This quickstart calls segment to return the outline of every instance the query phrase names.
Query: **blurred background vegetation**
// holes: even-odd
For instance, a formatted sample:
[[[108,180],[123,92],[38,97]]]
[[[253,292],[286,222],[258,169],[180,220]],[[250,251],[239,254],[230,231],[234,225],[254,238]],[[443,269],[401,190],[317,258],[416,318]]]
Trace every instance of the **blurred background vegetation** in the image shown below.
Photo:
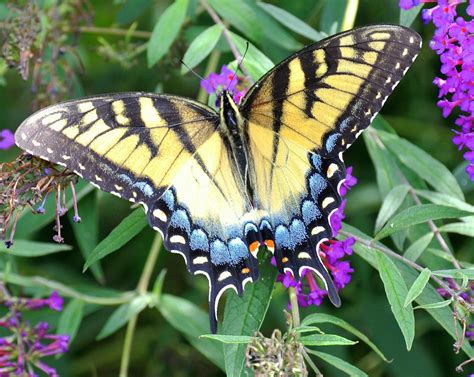
[[[170,50],[158,64],[148,68],[144,45],[158,18],[171,2],[164,0],[92,0],[78,24],[78,33],[58,35],[65,48],[60,59],[66,60],[71,69],[56,72],[58,81],[71,86],[70,90],[58,91],[58,100],[109,92],[132,91],[161,92],[196,98],[199,88],[199,78],[190,73],[182,76],[180,61],[191,41],[212,22],[208,14],[202,12],[197,1],[190,1],[189,19]],[[332,313],[350,322],[370,337],[393,362],[386,364],[363,344],[350,347],[334,347],[335,354],[369,372],[369,376],[440,377],[453,375],[455,366],[464,360],[452,351],[453,340],[424,311],[416,311],[416,339],[411,353],[406,351],[403,338],[394,320],[377,273],[355,254],[351,261],[355,270],[352,281],[341,293],[343,304],[339,310],[326,302],[319,308],[304,308],[302,316],[315,311]],[[467,202],[473,202],[473,191],[460,167],[462,157],[451,141],[453,124],[441,117],[441,112],[436,106],[437,89],[431,84],[438,71],[438,58],[427,46],[433,30],[416,19],[413,25],[425,42],[421,55],[389,99],[382,113],[399,134],[424,149],[442,162],[451,170],[456,170],[468,196]],[[95,189],[86,199],[97,211],[83,211],[81,224],[63,223],[66,243],[73,245],[75,250],[38,258],[11,257],[2,252],[0,264],[11,263],[18,274],[50,277],[72,285],[86,284],[95,281],[91,271],[81,273],[84,260],[80,252],[79,238],[85,235],[92,246],[105,237],[130,211],[130,204]],[[219,376],[224,374],[203,356],[154,309],[147,309],[140,316],[132,348],[130,376]],[[55,362],[62,376],[117,376],[125,329],[99,342],[94,339],[113,309],[87,305],[86,314],[69,352]],[[347,217],[346,222],[372,235],[374,223],[382,199],[376,186],[375,173],[364,143],[360,140],[345,155],[346,164],[353,166],[360,183],[348,194]],[[148,227],[122,249],[102,261],[101,285],[119,290],[133,290],[139,278],[155,233]],[[32,92],[31,67],[29,78],[24,82],[17,69],[8,69],[4,61],[0,65],[0,127],[14,129],[37,107],[47,103],[49,99]],[[162,251],[159,256],[154,274],[167,268],[163,291],[188,299],[207,311],[207,279],[189,276],[181,257]],[[339,3],[345,4],[345,0],[293,1],[276,0],[268,2],[283,8],[318,30],[331,34]],[[399,22],[398,0],[360,0],[355,25]],[[287,292],[278,284],[262,330],[268,336],[274,328],[286,329],[282,310],[288,301]],[[276,63],[292,52],[264,37],[258,47]],[[452,238],[459,259],[472,260],[473,240]],[[53,231],[50,223],[32,234],[19,226],[18,237],[25,233],[31,239],[51,242]],[[234,59],[222,38],[217,47],[222,53],[219,66]],[[20,151],[16,147],[0,153],[0,161],[13,160]],[[321,363],[320,368],[328,376],[343,375],[331,367]],[[8,17],[7,1],[0,3],[0,23]],[[59,319],[57,313],[37,312],[31,316],[51,316],[52,324]],[[145,32],[138,38],[125,33],[131,26],[137,31]],[[288,32],[303,45],[311,42],[296,34]],[[37,292],[30,288],[17,288],[19,293]],[[201,74],[205,73],[206,60],[196,70]],[[37,1],[41,7],[54,0]],[[67,0],[62,3],[79,4],[79,0]],[[113,35],[119,29],[126,35]],[[67,17],[76,17],[72,9]],[[97,217],[87,218],[92,213],[98,213]]]

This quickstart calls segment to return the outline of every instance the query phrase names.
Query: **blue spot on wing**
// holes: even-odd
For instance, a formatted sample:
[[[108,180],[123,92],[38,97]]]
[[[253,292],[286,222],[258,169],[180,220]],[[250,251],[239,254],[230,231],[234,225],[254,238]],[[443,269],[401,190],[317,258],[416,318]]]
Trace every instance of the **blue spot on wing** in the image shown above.
[[[174,196],[172,191],[168,189],[163,194],[161,198],[165,203],[168,207],[171,212],[174,208],[175,201]]]
[[[241,260],[247,257],[248,257],[249,252],[247,247],[245,243],[239,238],[234,238],[236,239],[231,239],[228,243],[228,248],[230,253],[230,257],[234,265],[235,264],[236,264]]]
[[[192,231],[190,238],[190,248],[193,250],[200,250],[209,251],[209,244],[207,236],[203,230],[199,229],[196,229]]]
[[[315,173],[310,177],[309,182],[310,190],[312,197],[316,200],[317,200],[319,195],[327,186],[327,181],[319,174]]]
[[[276,227],[275,232],[275,240],[277,247],[282,248],[289,248],[291,247],[290,234],[287,228],[283,225],[280,225]]]
[[[311,159],[312,164],[317,171],[321,171],[322,163],[322,159],[320,155],[312,152]]]
[[[184,230],[189,234],[191,230],[191,227],[189,219],[186,212],[182,209],[178,209],[173,213],[171,218],[170,225],[176,228],[179,228]]]
[[[137,181],[134,185],[133,183],[133,187],[137,187],[145,196],[149,197],[153,195],[154,191],[152,187],[147,183],[142,181],[138,182]]]
[[[306,199],[303,203],[302,208],[302,212],[304,223],[307,225],[311,223],[313,221],[322,217],[322,215],[320,211],[314,202],[307,200]]]
[[[335,147],[338,140],[342,135],[338,133],[335,133],[327,138],[326,143],[326,149],[329,153],[333,151]]]
[[[218,239],[214,241],[213,241],[210,246],[211,262],[215,265],[230,264],[229,251],[224,242]]]
[[[301,220],[297,219],[295,219],[291,222],[290,227],[290,241],[293,247],[294,247],[299,244],[303,243],[303,242],[306,238],[306,228],[304,224]]]

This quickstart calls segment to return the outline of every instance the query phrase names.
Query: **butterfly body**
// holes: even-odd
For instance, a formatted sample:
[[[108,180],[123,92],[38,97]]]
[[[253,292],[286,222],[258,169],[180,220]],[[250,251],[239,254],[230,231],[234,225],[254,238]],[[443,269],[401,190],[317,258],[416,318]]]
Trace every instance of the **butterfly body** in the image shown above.
[[[162,234],[166,249],[183,256],[190,273],[206,275],[210,284],[209,293],[211,328],[214,333],[217,328],[217,304],[224,291],[231,288],[241,295],[246,284],[258,279],[258,252],[263,247],[274,256],[279,272],[289,271],[298,279],[305,270],[311,270],[321,278],[333,303],[340,306],[337,290],[320,257],[320,244],[333,237],[330,219],[341,203],[339,189],[346,175],[342,154],[371,122],[415,58],[420,48],[421,38],[409,29],[388,25],[373,25],[338,34],[309,46],[287,58],[263,76],[237,105],[228,92],[223,91],[219,113],[201,103],[180,97],[147,93],[122,93],[92,97],[58,104],[35,113],[22,123],[16,133],[16,143],[30,153],[65,166],[104,191],[144,206],[151,227]]]

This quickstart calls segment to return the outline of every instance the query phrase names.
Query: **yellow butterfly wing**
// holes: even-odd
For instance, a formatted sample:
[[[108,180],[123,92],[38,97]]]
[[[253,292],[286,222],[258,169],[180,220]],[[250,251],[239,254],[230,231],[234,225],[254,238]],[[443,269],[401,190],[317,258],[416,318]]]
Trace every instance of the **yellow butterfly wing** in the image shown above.
[[[379,25],[361,28],[338,34],[311,45],[291,56],[267,73],[247,94],[241,107],[242,116],[246,119],[246,127],[254,170],[255,190],[259,209],[269,214],[276,245],[276,261],[280,271],[289,270],[297,277],[307,268],[311,268],[321,276],[326,284],[331,300],[337,305],[339,301],[335,287],[319,257],[319,244],[332,237],[330,218],[341,202],[339,188],[345,176],[345,168],[342,159],[342,153],[371,122],[420,51],[421,39],[418,34],[407,28],[387,25]]]
[[[190,271],[195,274],[204,274],[210,281],[210,312],[212,328],[216,330],[217,305],[220,296],[226,288],[234,288],[240,295],[246,282],[255,280],[258,275],[256,262],[250,255],[244,239],[242,220],[250,208],[241,179],[236,173],[233,160],[218,130],[219,118],[213,110],[197,102],[178,97],[141,93],[123,93],[88,98],[58,104],[39,111],[23,122],[16,132],[16,142],[23,149],[32,154],[67,167],[102,190],[144,206],[151,226],[163,234],[166,248],[183,256]]]

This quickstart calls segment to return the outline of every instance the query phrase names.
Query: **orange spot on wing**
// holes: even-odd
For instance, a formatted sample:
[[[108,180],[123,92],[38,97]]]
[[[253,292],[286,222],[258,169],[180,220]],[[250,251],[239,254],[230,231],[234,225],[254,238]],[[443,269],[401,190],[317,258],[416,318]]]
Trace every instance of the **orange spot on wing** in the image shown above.
[[[253,253],[258,250],[259,246],[260,246],[260,242],[259,241],[255,241],[253,242],[249,245],[249,249],[251,253]]]
[[[283,257],[282,260],[283,264],[284,263],[288,262],[289,259],[287,257]]]
[[[248,274],[250,271],[250,269],[246,267],[244,268],[240,271],[244,274]]]
[[[270,249],[272,252],[275,248],[275,244],[273,240],[265,240],[264,242],[268,249]]]

